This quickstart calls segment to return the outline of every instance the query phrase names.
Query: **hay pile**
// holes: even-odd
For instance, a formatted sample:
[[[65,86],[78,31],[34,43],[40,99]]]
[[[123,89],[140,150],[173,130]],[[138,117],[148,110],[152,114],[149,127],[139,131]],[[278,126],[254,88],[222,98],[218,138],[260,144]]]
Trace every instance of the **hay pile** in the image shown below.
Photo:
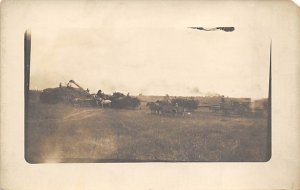
[[[87,98],[89,97],[88,93],[80,89],[71,87],[59,87],[57,88],[50,88],[44,89],[40,96],[40,101],[44,103],[54,104],[59,103],[69,103],[75,98],[83,98],[81,99]]]

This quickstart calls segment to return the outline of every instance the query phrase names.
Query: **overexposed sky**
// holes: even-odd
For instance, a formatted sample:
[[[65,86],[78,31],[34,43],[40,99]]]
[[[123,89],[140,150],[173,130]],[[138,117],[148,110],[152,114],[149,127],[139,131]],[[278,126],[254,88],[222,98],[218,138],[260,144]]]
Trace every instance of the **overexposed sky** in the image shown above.
[[[57,87],[60,82],[67,82],[71,79],[94,92],[100,89],[107,93],[118,91],[134,94],[163,95],[168,94],[172,95],[195,96],[216,93],[234,97],[241,97],[262,98],[267,97],[268,91],[269,60],[270,30],[274,23],[267,21],[268,13],[262,12],[256,4],[246,3],[241,5],[226,3],[222,4],[216,3],[213,9],[208,9],[211,4],[203,2],[189,2],[183,4],[179,2],[151,2],[153,3],[130,1],[125,3],[116,1],[111,2],[106,1],[87,3],[83,6],[75,6],[71,9],[64,9],[64,14],[70,17],[66,24],[56,24],[52,27],[32,27],[31,89],[42,89],[50,87]],[[210,32],[189,29],[190,26],[204,27],[227,26],[235,26],[235,32],[216,31]],[[59,22],[59,18],[55,18],[55,13],[50,20]],[[229,13],[226,8],[234,8],[231,6],[238,6]]]

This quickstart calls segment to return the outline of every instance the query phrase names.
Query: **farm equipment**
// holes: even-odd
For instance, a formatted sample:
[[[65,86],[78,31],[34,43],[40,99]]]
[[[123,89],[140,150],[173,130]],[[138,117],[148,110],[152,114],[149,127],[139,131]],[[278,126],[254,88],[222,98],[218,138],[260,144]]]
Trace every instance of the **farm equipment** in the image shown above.
[[[78,84],[73,80],[70,80],[67,85],[68,88],[72,87],[71,86],[71,84],[73,84],[79,88],[77,89],[79,89],[86,94],[86,97],[82,98],[75,98],[71,100],[71,102],[74,106],[87,107],[95,107],[99,105],[101,100],[94,95],[90,94],[88,89],[86,90],[85,90]]]
[[[100,89],[97,94],[90,94],[88,89],[85,90],[78,84],[73,80],[70,80],[65,87],[60,84],[58,88],[52,88],[44,89],[40,96],[41,102],[50,104],[65,103],[80,107],[100,107],[105,108],[103,107],[122,108],[135,108],[139,106],[140,102],[138,98],[129,96],[129,93],[127,96],[119,92],[116,92],[112,95],[108,95],[103,93]],[[74,84],[77,88],[72,87]]]
[[[251,99],[246,98],[244,99],[228,99],[226,102],[225,98],[222,98],[220,103],[218,104],[209,106],[209,109],[214,112],[217,113],[221,113],[224,115],[246,115],[250,113],[251,113],[250,104],[251,106]]]
[[[129,94],[127,95],[125,95],[119,92],[115,92],[110,98],[111,102],[111,107],[114,108],[124,109],[125,108],[130,108],[130,109],[138,107],[140,104],[140,100],[138,98],[129,96]]]
[[[73,80],[70,80],[67,85],[68,86],[61,86],[61,85],[57,88],[52,88],[44,89],[40,96],[40,100],[44,103],[52,104],[63,103],[71,104],[75,106],[97,106],[99,100],[94,96],[89,93],[89,92],[85,90]],[[73,84],[79,88],[77,88],[71,87],[71,84]]]

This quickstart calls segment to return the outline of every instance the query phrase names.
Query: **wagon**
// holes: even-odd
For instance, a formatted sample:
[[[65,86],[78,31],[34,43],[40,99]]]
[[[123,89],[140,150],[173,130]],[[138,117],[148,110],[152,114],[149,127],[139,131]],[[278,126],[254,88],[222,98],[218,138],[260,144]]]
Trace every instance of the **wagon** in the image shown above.
[[[241,115],[239,116],[248,115],[250,112],[251,114],[250,103],[250,102],[232,101],[228,102],[222,102],[217,105],[213,105],[209,106],[209,108],[212,112],[217,113],[221,113],[224,115]]]

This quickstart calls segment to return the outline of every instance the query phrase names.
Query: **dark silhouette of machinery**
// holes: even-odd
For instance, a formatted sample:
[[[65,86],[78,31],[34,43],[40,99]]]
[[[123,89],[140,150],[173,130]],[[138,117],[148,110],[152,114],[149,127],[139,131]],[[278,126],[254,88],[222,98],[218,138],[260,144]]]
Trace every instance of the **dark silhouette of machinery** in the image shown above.
[[[100,89],[97,94],[90,94],[89,89],[86,90],[81,86],[73,80],[70,80],[66,86],[62,86],[60,82],[59,87],[55,88],[50,88],[44,89],[40,96],[40,101],[44,103],[53,104],[61,103],[70,104],[74,106],[85,107],[99,107],[104,108],[102,107],[123,108],[135,108],[140,105],[140,101],[136,97],[126,96],[120,92],[116,92],[112,95],[104,94]],[[76,88],[72,87],[74,84]]]
[[[44,89],[40,96],[40,100],[44,103],[52,104],[61,103],[70,103],[74,105],[83,106],[95,106],[97,105],[97,101],[96,97],[91,94],[87,91],[85,90],[78,84],[73,80],[70,80],[67,85],[68,86],[62,86],[60,82],[60,84],[58,88],[50,88]],[[71,84],[74,84],[77,88],[71,87]]]

